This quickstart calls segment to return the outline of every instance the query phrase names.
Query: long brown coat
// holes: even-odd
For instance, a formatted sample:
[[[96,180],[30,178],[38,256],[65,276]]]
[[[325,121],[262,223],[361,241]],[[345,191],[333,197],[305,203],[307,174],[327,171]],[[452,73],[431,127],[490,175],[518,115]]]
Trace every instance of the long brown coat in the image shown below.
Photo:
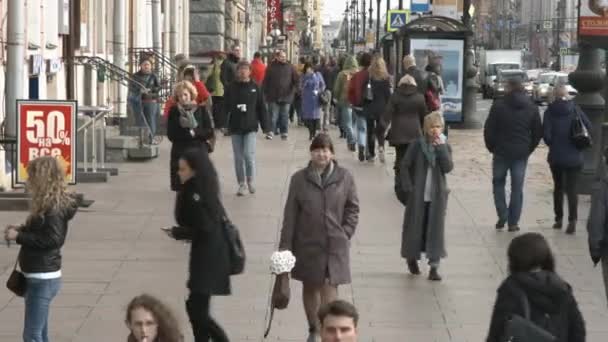
[[[350,261],[350,241],[355,231],[358,221],[359,207],[357,194],[353,176],[345,169],[339,166],[334,162],[334,170],[323,185],[311,165],[297,172],[292,176],[284,212],[284,219],[280,242],[280,250],[291,250],[296,258],[296,264],[291,273],[293,278],[312,286],[319,286],[324,284],[327,278],[332,285],[347,284],[351,282]]]
[[[406,85],[400,85],[392,95],[386,107],[386,110],[382,118],[382,123],[383,127],[391,126],[387,139],[392,146],[405,145],[411,143],[422,135],[422,126],[425,115],[428,113],[425,101],[424,96],[418,92],[416,86]]]

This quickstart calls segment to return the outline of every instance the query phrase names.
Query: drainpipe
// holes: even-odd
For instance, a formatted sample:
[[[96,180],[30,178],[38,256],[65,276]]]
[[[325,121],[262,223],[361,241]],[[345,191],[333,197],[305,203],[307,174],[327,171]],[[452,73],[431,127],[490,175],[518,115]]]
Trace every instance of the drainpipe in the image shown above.
[[[7,39],[8,43],[7,52],[6,84],[5,117],[5,135],[8,137],[16,137],[17,133],[16,126],[16,120],[17,116],[16,109],[16,99],[23,99],[23,88],[25,49],[25,21],[24,0],[10,0],[7,5]]]
[[[169,41],[169,51],[170,58],[174,58],[177,53],[178,41],[177,29],[178,25],[179,17],[179,0],[170,0],[170,18]]]
[[[152,18],[152,24],[153,36],[152,34],[153,42],[153,48],[157,54],[162,54],[161,48],[162,50],[161,39],[161,29],[162,25],[161,20],[161,0],[151,0]]]
[[[126,18],[125,14],[126,10],[126,2],[122,0],[114,0],[113,27],[113,61],[116,66],[124,69],[126,68],[125,61],[125,53],[126,37],[125,33],[126,29],[125,22]],[[127,116],[124,87],[120,83],[116,82],[117,91],[116,94],[116,110],[122,118],[126,118]]]

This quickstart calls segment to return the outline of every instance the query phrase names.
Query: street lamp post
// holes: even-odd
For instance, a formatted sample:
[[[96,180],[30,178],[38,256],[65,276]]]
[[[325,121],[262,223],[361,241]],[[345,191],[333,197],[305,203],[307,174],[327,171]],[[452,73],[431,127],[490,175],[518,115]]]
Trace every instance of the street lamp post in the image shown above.
[[[366,34],[366,0],[362,0],[362,6],[361,10],[362,18],[362,36],[365,40]],[[371,2],[373,0],[370,0],[370,4]]]
[[[482,126],[481,119],[477,117],[476,96],[479,86],[476,81],[477,69],[474,65],[474,48],[473,44],[472,27],[471,4],[472,0],[464,0],[463,9],[463,25],[467,28],[468,32],[465,38],[464,50],[465,76],[465,82],[463,96],[463,105],[462,109],[464,118],[464,128],[479,128]]]
[[[380,10],[381,0],[377,0],[376,27],[376,48],[379,49],[380,47]]]
[[[349,6],[347,1],[346,8],[344,13],[345,19],[345,36],[346,42],[345,47],[346,45],[346,51],[349,51],[350,35],[349,20]]]

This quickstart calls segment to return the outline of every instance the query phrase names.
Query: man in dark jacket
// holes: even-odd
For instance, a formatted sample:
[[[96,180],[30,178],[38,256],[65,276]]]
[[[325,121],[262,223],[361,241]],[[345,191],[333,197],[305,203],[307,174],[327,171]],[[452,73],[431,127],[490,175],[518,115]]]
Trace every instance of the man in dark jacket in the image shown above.
[[[239,45],[234,45],[231,50],[227,57],[222,64],[221,69],[220,75],[220,79],[225,89],[232,83],[236,80],[237,66],[241,58],[241,51]]]
[[[239,184],[237,195],[244,196],[248,190],[251,194],[255,193],[254,177],[255,175],[255,153],[256,133],[260,125],[263,131],[268,133],[270,130],[270,126],[266,111],[266,107],[261,89],[250,77],[251,71],[251,67],[248,62],[244,61],[238,64],[237,71],[237,81],[231,84],[227,89],[226,95],[227,103],[226,107],[229,115],[228,127],[231,133],[236,176]]]
[[[608,161],[608,148],[604,150],[604,162],[598,173],[600,177],[599,181],[594,187],[591,199],[591,207],[589,215],[587,228],[588,232],[588,240],[590,255],[595,266],[601,261],[605,288],[607,299],[608,297],[608,206],[608,177],[606,172]]]
[[[520,80],[516,79],[510,79],[507,85],[507,95],[502,99],[495,101],[492,106],[484,128],[484,136],[486,148],[493,154],[493,162],[492,166],[493,174],[493,190],[495,205],[498,217],[496,229],[502,229],[508,222],[509,232],[518,231],[523,202],[523,188],[528,158],[538,145],[543,134],[543,129],[538,108],[525,93]],[[507,172],[511,173],[511,198],[507,208],[505,188]]]
[[[272,62],[266,71],[266,75],[263,84],[263,88],[266,100],[272,115],[272,131],[267,134],[266,138],[271,140],[274,132],[280,133],[283,140],[287,140],[288,134],[289,112],[290,106],[294,99],[294,95],[298,86],[299,81],[296,69],[287,61],[287,57],[285,51],[278,51],[276,60]]]

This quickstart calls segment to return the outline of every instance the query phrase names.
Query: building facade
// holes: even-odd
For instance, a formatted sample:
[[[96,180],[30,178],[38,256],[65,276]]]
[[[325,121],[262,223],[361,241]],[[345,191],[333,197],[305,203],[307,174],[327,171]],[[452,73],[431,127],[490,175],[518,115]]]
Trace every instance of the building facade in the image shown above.
[[[9,38],[7,33],[9,20],[4,20],[0,26],[1,49],[0,90],[5,110],[0,111],[0,120],[6,128],[6,115],[15,115],[15,104],[6,100],[6,88],[20,84],[19,99],[76,99],[80,105],[103,106],[112,106],[115,116],[126,117],[126,84],[113,80],[121,70],[133,72],[137,71],[137,58],[132,58],[136,49],[149,49],[153,48],[154,32],[161,38],[159,53],[169,59],[180,53],[189,54],[189,0],[0,0],[0,17],[7,18],[9,1],[11,6],[18,6],[24,22],[24,45],[17,48],[23,49],[23,73],[19,82],[6,79],[6,60]],[[0,187],[8,188],[10,184],[10,165],[3,150],[0,150],[0,163],[3,167],[0,173]],[[160,19],[158,27],[153,26],[154,10]],[[83,62],[85,57],[95,57],[95,62]],[[101,64],[118,67],[100,70]],[[12,136],[13,132],[3,131],[4,136]]]

